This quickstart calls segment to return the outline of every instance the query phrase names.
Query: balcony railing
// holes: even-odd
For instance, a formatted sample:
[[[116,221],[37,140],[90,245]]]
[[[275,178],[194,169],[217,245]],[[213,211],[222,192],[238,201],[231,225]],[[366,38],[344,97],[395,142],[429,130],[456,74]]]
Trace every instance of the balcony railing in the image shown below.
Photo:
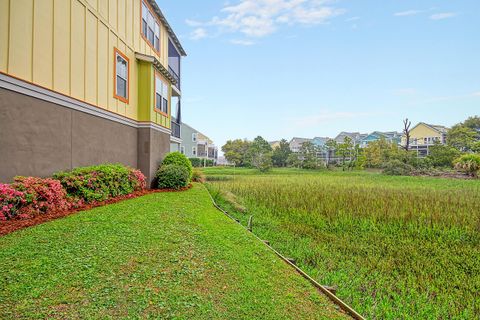
[[[179,90],[181,89],[180,86],[180,77],[170,66],[169,68],[169,72],[173,78],[174,78],[176,82],[176,86]]]
[[[179,138],[181,137],[180,124],[179,124],[173,120],[171,122],[171,135],[174,137]]]

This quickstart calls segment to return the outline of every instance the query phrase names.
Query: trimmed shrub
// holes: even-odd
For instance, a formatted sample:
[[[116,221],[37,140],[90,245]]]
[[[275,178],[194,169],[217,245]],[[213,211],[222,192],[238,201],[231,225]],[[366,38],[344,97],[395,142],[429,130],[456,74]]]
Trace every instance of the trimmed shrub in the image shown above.
[[[183,154],[179,152],[173,152],[168,154],[167,154],[163,161],[162,162],[162,166],[171,165],[177,165],[182,166],[186,168],[189,175],[189,180],[191,179],[193,171],[192,164],[188,158]]]
[[[156,176],[158,183],[158,187],[161,189],[173,189],[178,190],[182,188],[187,187],[190,181],[190,174],[188,170],[185,166],[181,165],[173,164],[169,164],[165,165],[162,165],[158,171],[157,170]]]
[[[206,179],[205,176],[201,170],[197,168],[196,167],[193,171],[192,180],[194,182],[204,183]]]
[[[26,204],[25,193],[17,190],[8,184],[0,184],[0,221],[4,221],[13,217],[18,213],[18,211],[25,202]]]
[[[480,171],[480,155],[478,154],[465,154],[458,158],[454,161],[455,168],[464,172],[469,175],[470,175],[477,178]]]
[[[125,195],[144,189],[146,184],[146,178],[140,171],[118,164],[106,164],[104,165],[93,166],[74,169],[69,172],[61,172],[54,175],[55,179],[59,180],[69,196],[74,198],[81,199],[88,203],[95,201],[103,201],[115,196]]]
[[[12,187],[18,191],[22,192],[25,196],[25,200],[17,212],[20,214],[25,214],[30,215],[41,214],[53,211],[61,211],[70,209],[72,205],[67,198],[67,195],[60,182],[57,180],[49,178],[44,179],[35,177],[15,177]]]
[[[389,175],[410,175],[414,169],[414,167],[399,160],[391,160],[385,164],[383,171],[384,174]]]

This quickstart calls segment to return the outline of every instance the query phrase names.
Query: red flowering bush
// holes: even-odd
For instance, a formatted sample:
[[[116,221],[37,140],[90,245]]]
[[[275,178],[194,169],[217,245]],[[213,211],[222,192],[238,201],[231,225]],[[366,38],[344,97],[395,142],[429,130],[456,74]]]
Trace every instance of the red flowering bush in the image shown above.
[[[22,214],[27,214],[31,215],[44,213],[57,210],[58,211],[67,210],[72,207],[67,198],[67,195],[60,182],[60,181],[54,179],[48,178],[45,179],[33,177],[15,177],[12,187],[19,191],[23,192],[25,195],[25,202],[19,211]]]
[[[4,221],[13,217],[17,214],[18,210],[22,205],[26,203],[25,197],[24,193],[15,189],[11,185],[5,184],[0,184],[0,221]]]
[[[62,172],[55,174],[53,178],[21,177],[15,177],[13,184],[0,184],[0,221],[4,221],[14,217],[27,218],[32,215],[49,213],[55,211],[62,211],[82,207],[87,203],[106,200],[112,197],[123,195],[130,195],[136,191],[140,191],[146,188],[146,177],[138,170],[120,165],[101,165],[88,167],[78,168],[68,172]]]

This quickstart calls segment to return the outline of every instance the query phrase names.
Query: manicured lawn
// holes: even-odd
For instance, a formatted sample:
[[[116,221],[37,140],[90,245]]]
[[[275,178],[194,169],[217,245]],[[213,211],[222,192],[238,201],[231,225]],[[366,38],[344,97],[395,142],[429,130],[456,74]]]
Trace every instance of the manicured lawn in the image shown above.
[[[480,180],[461,180],[434,178],[384,176],[378,173],[329,171],[312,172],[278,168],[267,174],[260,174],[248,169],[230,169],[205,169],[211,191],[221,205],[245,224],[253,214],[253,232],[270,241],[273,247],[289,257],[295,258],[298,264],[320,283],[339,287],[336,295],[369,319],[478,319],[480,306]]]
[[[0,319],[34,318],[85,319],[153,318],[152,319],[326,319],[345,317],[332,303],[251,235],[213,208],[207,193],[200,184],[186,192],[154,194],[95,209],[10,234],[0,239]]]

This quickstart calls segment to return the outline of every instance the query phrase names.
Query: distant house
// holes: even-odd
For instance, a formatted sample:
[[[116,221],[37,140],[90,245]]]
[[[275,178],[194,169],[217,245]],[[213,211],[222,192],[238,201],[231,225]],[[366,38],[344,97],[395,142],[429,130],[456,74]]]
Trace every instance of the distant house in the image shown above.
[[[384,139],[388,142],[393,143],[400,144],[402,135],[403,134],[395,131],[387,132],[374,131],[368,135],[360,141],[360,147],[364,148],[368,146],[371,142],[377,141],[383,138]]]
[[[289,144],[291,151],[297,153],[295,152],[299,152],[303,144],[303,143],[312,141],[312,139],[295,137],[293,138],[292,138]]]
[[[196,158],[213,160],[216,163],[218,156],[218,150],[213,141],[205,135],[199,131],[188,125],[182,122],[181,127],[181,141],[180,150],[176,150],[176,145],[172,144],[171,147],[171,151],[179,151],[184,154],[189,158]]]
[[[334,139],[337,143],[343,143],[345,138],[348,137],[351,139],[353,144],[355,145],[360,144],[361,140],[368,136],[368,134],[364,134],[357,132],[342,132],[338,134]]]
[[[280,141],[273,141],[269,142],[269,143],[273,150],[274,149],[279,148],[280,146]]]
[[[421,122],[414,127],[410,130],[410,143],[409,147],[411,151],[416,151],[419,157],[424,157],[429,155],[429,148],[435,144],[435,143],[446,144],[446,136],[448,131],[447,127],[439,125],[434,125]],[[401,141],[401,146],[406,146],[406,137],[407,136],[403,135]]]
[[[312,143],[316,146],[320,148],[324,148],[328,140],[330,140],[330,138],[326,137],[315,137],[312,141]]]

